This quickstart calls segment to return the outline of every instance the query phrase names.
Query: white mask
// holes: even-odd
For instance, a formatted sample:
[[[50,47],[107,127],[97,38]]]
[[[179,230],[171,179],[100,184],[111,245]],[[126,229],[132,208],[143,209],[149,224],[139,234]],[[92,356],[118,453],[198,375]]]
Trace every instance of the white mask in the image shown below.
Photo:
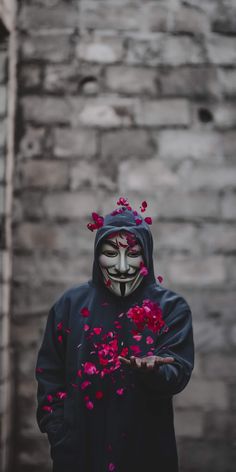
[[[104,282],[109,290],[119,296],[126,296],[133,292],[138,287],[144,277],[140,272],[140,264],[143,263],[142,248],[138,242],[131,246],[127,242],[126,236],[127,232],[123,231],[118,235],[105,239],[102,243],[99,254],[99,264],[103,274]]]

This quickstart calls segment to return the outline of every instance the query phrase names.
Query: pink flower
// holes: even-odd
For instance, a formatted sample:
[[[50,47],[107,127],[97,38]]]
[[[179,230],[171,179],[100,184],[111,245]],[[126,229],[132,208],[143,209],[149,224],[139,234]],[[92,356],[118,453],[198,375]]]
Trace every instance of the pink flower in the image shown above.
[[[147,211],[146,210],[147,206],[147,202],[145,201],[143,201],[140,207],[141,208],[141,212]]]
[[[56,393],[56,397],[58,397],[60,399],[65,399],[67,397],[67,393],[62,391],[60,391]]]
[[[147,268],[141,260],[140,265],[140,274],[144,276],[148,275],[148,270]]]
[[[94,405],[92,401],[87,401],[86,403],[86,407],[90,410],[94,408]]]
[[[128,201],[127,198],[123,197],[120,197],[118,201],[117,200],[117,205],[128,206],[128,207],[130,206]]]
[[[152,218],[150,217],[145,217],[144,220],[147,224],[151,225],[152,223]]]
[[[146,341],[146,343],[150,345],[151,343],[152,345],[154,341],[152,337],[151,336],[147,336]]]
[[[57,330],[61,331],[63,327],[63,326],[62,322],[61,322],[57,324]]]
[[[96,399],[98,399],[98,400],[102,398],[103,398],[104,395],[102,391],[97,391],[95,395]]]
[[[142,224],[142,219],[140,218],[135,218],[135,222],[137,226],[138,225]]]
[[[90,314],[90,312],[88,308],[87,307],[83,307],[80,312],[81,313],[83,317],[88,317]]]
[[[42,405],[42,410],[47,411],[51,413],[53,410],[53,408],[51,406],[45,405],[43,407]]]
[[[93,330],[95,334],[99,335],[102,331],[102,328],[100,327],[95,327]]]
[[[119,395],[123,395],[124,391],[124,388],[120,388],[116,390],[116,393]]]
[[[52,402],[53,400],[53,396],[50,394],[49,393],[46,397],[49,402]]]
[[[84,372],[89,375],[92,375],[97,373],[97,370],[95,364],[91,362],[85,362],[84,367]]]
[[[87,380],[85,380],[85,381],[81,383],[81,389],[83,390],[89,386],[90,384],[91,386],[91,382]]]

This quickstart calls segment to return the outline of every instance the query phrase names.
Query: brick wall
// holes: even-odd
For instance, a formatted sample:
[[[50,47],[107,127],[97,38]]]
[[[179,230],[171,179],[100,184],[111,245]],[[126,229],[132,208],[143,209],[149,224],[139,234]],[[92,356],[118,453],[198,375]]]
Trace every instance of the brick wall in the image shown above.
[[[236,177],[235,157],[236,145],[236,6],[234,0],[175,0],[151,1],[103,0],[95,1],[38,0],[33,2],[20,0],[18,19],[19,42],[17,147],[14,202],[14,257],[13,338],[15,353],[17,426],[16,431],[16,472],[50,471],[49,449],[46,438],[39,432],[35,422],[36,386],[34,379],[35,360],[49,307],[64,289],[88,279],[91,275],[94,236],[85,228],[92,210],[105,214],[113,207],[118,196],[125,194],[136,208],[144,198],[149,201],[149,214],[155,220],[152,227],[155,243],[155,273],[164,275],[164,284],[184,295],[190,303],[193,312],[196,352],[196,364],[191,382],[183,392],[175,397],[175,415],[181,467],[181,472],[233,472],[235,465],[235,383],[234,374],[236,366],[235,279]]]

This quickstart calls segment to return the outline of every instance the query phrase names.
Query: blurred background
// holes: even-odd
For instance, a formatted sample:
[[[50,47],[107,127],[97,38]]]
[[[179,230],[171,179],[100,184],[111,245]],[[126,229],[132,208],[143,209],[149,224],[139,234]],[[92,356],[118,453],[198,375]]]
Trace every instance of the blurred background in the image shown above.
[[[190,382],[184,391],[174,397],[176,430],[181,472],[234,472],[236,459],[236,312],[235,274],[236,230],[236,4],[234,0],[22,0],[0,0],[0,294],[0,347],[1,351],[0,394],[1,471],[6,472],[48,472],[52,469],[48,442],[36,424],[36,383],[34,375],[36,359],[49,309],[64,290],[91,278],[94,234],[86,229],[92,210],[104,215],[114,209],[118,196],[126,196],[137,210],[143,199],[149,203],[147,214],[153,218],[154,255],[156,275],[163,275],[163,285],[183,295],[192,307],[196,353],[195,368]]]

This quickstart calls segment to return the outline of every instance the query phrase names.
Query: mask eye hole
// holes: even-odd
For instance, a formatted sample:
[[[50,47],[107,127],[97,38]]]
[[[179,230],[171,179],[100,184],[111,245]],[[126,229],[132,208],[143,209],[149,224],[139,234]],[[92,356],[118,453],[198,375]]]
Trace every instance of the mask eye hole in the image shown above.
[[[108,257],[116,257],[117,255],[117,251],[108,250],[104,250],[103,252],[102,250],[102,254]]]
[[[130,257],[138,257],[142,255],[142,252],[138,250],[139,251],[131,251],[126,254]]]

